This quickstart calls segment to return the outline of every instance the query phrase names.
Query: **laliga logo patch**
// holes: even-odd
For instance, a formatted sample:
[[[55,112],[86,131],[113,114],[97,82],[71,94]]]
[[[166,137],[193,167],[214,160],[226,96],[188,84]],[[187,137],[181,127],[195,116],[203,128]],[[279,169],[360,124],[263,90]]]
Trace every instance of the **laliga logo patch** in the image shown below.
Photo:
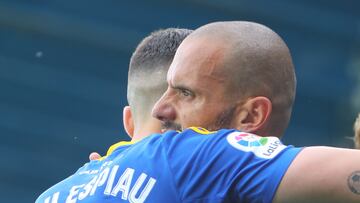
[[[230,133],[227,137],[227,141],[230,142],[228,143],[237,149],[247,152],[253,152],[257,157],[269,159],[274,157],[280,152],[284,149],[286,148],[277,137],[261,137],[250,133],[238,132],[232,132],[234,133]]]

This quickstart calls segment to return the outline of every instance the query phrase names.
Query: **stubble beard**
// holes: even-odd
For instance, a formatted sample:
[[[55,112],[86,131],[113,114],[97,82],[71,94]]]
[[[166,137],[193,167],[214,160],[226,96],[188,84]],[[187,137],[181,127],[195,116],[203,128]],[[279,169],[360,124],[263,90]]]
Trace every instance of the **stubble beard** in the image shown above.
[[[216,119],[214,123],[206,126],[197,126],[205,128],[210,131],[216,131],[220,129],[230,129],[235,127],[232,125],[235,115],[236,107],[238,106],[234,105],[223,111],[217,115],[215,119]],[[170,121],[164,121],[166,122],[162,122],[162,132],[168,131],[169,130],[173,130],[180,131],[184,130],[182,125],[181,124]]]

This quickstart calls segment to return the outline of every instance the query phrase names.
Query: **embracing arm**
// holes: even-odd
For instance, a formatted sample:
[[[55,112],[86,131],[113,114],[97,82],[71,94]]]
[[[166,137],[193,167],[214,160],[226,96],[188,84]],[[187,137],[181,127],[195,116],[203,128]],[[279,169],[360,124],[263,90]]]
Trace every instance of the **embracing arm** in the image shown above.
[[[284,202],[288,203],[297,202],[315,202],[317,203],[324,202],[328,203],[333,202],[360,202],[360,150],[355,150],[327,147],[307,147],[300,152],[288,169],[281,182],[278,188],[273,202],[276,203]]]

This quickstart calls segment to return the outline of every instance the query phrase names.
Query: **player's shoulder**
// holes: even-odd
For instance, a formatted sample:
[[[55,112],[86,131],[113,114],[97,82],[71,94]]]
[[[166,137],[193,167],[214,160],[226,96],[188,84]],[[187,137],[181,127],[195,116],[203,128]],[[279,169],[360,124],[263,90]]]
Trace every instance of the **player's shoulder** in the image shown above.
[[[173,131],[169,131],[161,135],[161,142],[162,148],[171,152],[176,152],[178,151],[184,154],[191,153],[198,150],[202,152],[206,151],[205,148],[220,151],[226,146],[226,136],[232,132],[238,132],[237,130],[231,129],[223,129],[216,131],[210,131],[204,128],[198,127],[191,127],[179,132]]]
[[[252,154],[259,158],[269,159],[274,157],[286,149],[291,149],[294,147],[290,146],[284,145],[278,137],[262,137],[252,133],[244,132],[234,129],[223,129],[216,131],[210,131],[204,128],[198,127],[192,127],[180,132],[173,132],[165,133],[163,137],[163,142],[166,147],[172,150],[177,149],[185,153],[187,152],[191,153],[192,151],[197,150],[200,152],[206,152],[206,149],[212,149],[210,154],[218,152],[221,153],[225,152],[230,154],[237,153],[237,154],[241,153]],[[186,152],[182,149],[187,148]]]

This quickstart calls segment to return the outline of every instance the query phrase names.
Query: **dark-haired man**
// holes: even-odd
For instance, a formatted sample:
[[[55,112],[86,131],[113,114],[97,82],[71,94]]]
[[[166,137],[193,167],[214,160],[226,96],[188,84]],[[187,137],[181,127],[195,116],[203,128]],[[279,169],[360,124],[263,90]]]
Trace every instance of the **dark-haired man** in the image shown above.
[[[132,56],[129,67],[128,84],[128,97],[129,106],[125,107],[123,113],[123,117],[124,127],[129,136],[132,138],[132,142],[120,142],[110,147],[105,157],[100,157],[96,154],[90,155],[91,159],[100,159],[89,162],[79,169],[76,173],[44,192],[35,202],[40,203],[75,202],[142,202],[146,200],[152,189],[157,180],[157,176],[149,179],[146,171],[135,170],[133,166],[129,166],[123,170],[118,164],[123,161],[122,155],[119,155],[119,149],[137,141],[153,133],[159,133],[162,127],[159,120],[152,118],[151,111],[155,103],[165,91],[167,87],[166,78],[167,71],[178,47],[185,37],[193,31],[185,29],[168,28],[170,29],[160,30],[152,33],[139,44]],[[156,202],[164,202],[167,200],[159,196]]]

